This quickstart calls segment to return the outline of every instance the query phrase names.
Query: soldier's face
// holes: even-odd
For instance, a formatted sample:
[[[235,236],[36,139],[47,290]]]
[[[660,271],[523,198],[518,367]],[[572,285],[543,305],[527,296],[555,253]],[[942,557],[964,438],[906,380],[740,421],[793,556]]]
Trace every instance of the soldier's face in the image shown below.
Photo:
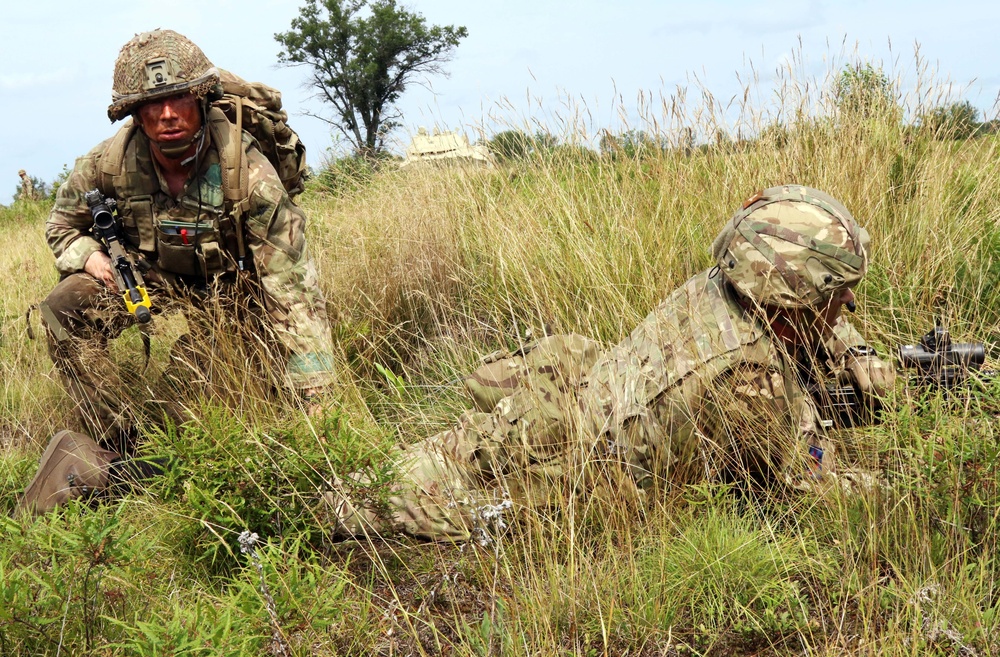
[[[832,296],[826,306],[820,309],[791,309],[771,307],[767,309],[768,320],[775,335],[784,342],[792,346],[816,344],[818,340],[829,336],[842,312],[844,306],[854,302],[856,297],[850,288],[844,288]]]
[[[852,304],[855,300],[855,296],[853,292],[850,288],[844,288],[837,293],[832,297],[822,316],[822,326],[823,334],[826,335],[832,330],[837,320],[840,316],[845,305]]]
[[[192,140],[201,126],[201,115],[198,98],[190,94],[177,95],[144,104],[137,110],[142,129],[149,138],[158,144],[170,145]]]

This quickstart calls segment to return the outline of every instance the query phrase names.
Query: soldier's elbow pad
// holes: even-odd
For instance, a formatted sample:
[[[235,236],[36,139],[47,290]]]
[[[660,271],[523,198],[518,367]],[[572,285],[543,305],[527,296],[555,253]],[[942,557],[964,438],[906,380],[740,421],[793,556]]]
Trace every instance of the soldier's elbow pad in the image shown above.
[[[115,452],[103,448],[95,441],[82,433],[64,430],[54,435],[41,458],[37,473],[26,489],[18,504],[18,509],[34,515],[43,514],[73,499],[88,497],[108,489],[110,479],[109,472],[111,464],[121,457]]]

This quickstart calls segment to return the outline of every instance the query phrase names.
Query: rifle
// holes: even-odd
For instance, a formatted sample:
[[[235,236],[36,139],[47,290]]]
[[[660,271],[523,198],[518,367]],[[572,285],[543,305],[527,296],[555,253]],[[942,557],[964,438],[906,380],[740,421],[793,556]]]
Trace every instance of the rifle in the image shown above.
[[[115,213],[117,208],[114,199],[105,199],[97,188],[85,194],[85,199],[94,220],[93,233],[105,247],[112,262],[112,269],[117,287],[122,290],[126,309],[135,316],[138,322],[144,324],[151,320],[151,303],[141,274],[132,258],[124,248],[119,230],[119,223]]]
[[[986,350],[983,343],[957,343],[951,341],[949,332],[936,322],[934,327],[915,344],[898,345],[898,352],[900,369],[914,371],[914,378],[920,385],[939,388],[947,392],[968,383],[975,372],[980,379],[990,379],[995,375],[994,371],[981,369],[986,359]],[[810,377],[806,385],[823,417],[823,424],[828,427],[850,427],[870,423],[882,406],[878,400],[864,394],[853,385],[824,384],[818,383]],[[854,347],[848,353],[855,356],[865,356],[875,353],[870,347]]]
[[[953,343],[947,330],[941,327],[940,322],[936,322],[935,327],[922,337],[919,343],[914,345],[900,345],[898,349],[900,364],[903,369],[915,370],[918,380],[924,383],[945,389],[951,389],[967,381],[973,372],[979,372],[985,361],[985,348],[983,343]],[[995,374],[991,371],[982,371],[984,378],[990,378]]]

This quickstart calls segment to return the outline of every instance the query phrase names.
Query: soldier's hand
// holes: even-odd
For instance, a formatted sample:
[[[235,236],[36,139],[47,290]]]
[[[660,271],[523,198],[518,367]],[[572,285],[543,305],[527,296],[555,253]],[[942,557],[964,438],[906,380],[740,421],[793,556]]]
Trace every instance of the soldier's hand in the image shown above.
[[[895,370],[891,363],[882,360],[872,353],[858,353],[854,350],[849,350],[846,356],[845,367],[860,390],[864,393],[878,397],[882,397],[893,387],[895,380]]]
[[[305,407],[307,415],[312,418],[316,418],[322,415],[325,411],[327,407],[326,400],[324,398],[325,387],[314,387],[300,390],[302,396],[305,403]]]
[[[95,251],[90,256],[85,264],[84,271],[103,283],[112,291],[119,291],[115,280],[110,257],[102,251]]]

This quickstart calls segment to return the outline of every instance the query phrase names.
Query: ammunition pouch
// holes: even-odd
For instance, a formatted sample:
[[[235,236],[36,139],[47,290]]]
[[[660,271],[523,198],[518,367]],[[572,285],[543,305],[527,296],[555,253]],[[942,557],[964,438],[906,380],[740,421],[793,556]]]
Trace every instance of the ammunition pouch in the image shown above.
[[[64,430],[54,436],[41,457],[38,471],[26,489],[18,504],[18,508],[35,515],[45,513],[73,499],[89,497],[107,489],[110,481],[109,469],[112,463],[121,457],[118,453],[100,447],[96,441],[81,433]]]
[[[119,214],[126,243],[133,245],[146,254],[152,253],[155,249],[155,237],[152,202],[151,196],[143,195],[129,198],[119,203]]]
[[[209,219],[196,224],[176,221],[158,221],[156,229],[156,241],[159,267],[165,271],[184,276],[196,276],[208,279],[216,275],[235,270],[233,259],[225,251],[222,245],[222,238],[218,220]]]

